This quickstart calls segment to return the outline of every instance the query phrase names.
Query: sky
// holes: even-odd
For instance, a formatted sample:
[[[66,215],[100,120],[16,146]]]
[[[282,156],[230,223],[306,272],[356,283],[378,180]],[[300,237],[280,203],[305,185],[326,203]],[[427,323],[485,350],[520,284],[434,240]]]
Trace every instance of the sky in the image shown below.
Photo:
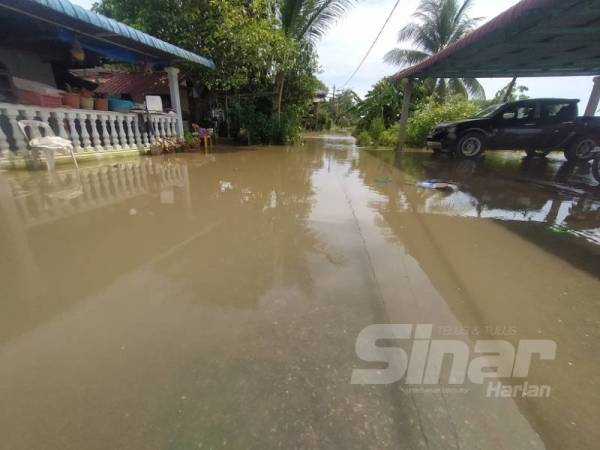
[[[332,91],[334,84],[338,90],[343,87],[373,41],[391,10],[396,0],[362,0],[345,16],[333,26],[317,47],[320,69],[318,76]],[[399,5],[383,33],[359,72],[347,86],[363,97],[377,81],[396,72],[397,68],[382,62],[386,52],[397,46],[396,38],[399,30],[411,20],[411,16],[417,8],[420,0],[400,0]],[[528,96],[533,97],[552,97],[579,98],[585,106],[592,88],[592,77],[559,77],[557,78],[520,78],[518,84],[529,87]],[[518,0],[476,0],[470,16],[483,18],[482,23],[494,17],[520,1]],[[511,79],[480,79],[488,98],[493,97],[495,93],[507,84]],[[86,8],[91,7],[93,0],[70,0]]]

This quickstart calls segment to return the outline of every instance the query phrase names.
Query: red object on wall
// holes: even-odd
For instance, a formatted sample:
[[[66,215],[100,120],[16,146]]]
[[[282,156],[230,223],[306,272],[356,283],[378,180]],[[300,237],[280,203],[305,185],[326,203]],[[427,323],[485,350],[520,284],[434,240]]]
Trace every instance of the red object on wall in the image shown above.
[[[62,102],[61,97],[42,94],[32,91],[17,89],[17,98],[19,103],[24,104],[46,107],[54,108],[62,106]]]

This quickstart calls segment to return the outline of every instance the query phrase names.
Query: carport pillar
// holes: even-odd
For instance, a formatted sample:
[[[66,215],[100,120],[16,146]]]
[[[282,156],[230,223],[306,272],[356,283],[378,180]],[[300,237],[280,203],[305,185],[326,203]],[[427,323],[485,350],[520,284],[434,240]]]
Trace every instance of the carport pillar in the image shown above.
[[[585,116],[594,116],[598,108],[600,101],[600,76],[594,78],[594,84],[587,107],[585,111]]]
[[[406,140],[406,132],[409,115],[410,111],[410,107],[411,99],[413,91],[413,81],[410,79],[405,79],[402,81],[403,85],[403,101],[400,122],[400,127],[398,139],[398,143],[396,149],[398,151],[402,151]]]
[[[175,110],[177,117],[177,133],[180,139],[184,139],[184,132],[182,112],[179,88],[179,69],[175,67],[166,67],[165,70],[168,76],[170,93],[171,107]]]

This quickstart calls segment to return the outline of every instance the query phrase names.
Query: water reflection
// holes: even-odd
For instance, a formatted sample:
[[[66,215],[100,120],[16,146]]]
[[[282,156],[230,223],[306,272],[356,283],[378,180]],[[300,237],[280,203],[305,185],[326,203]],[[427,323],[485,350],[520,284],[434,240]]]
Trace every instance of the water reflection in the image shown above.
[[[598,379],[599,361],[594,355],[600,339],[599,328],[598,290],[600,274],[599,228],[600,224],[598,187],[588,165],[569,165],[559,160],[529,161],[504,152],[481,161],[459,161],[410,152],[394,158],[390,154],[364,152],[359,155],[356,166],[361,178],[375,192],[368,205],[379,217],[377,225],[389,235],[389,243],[402,246],[418,268],[428,275],[425,283],[415,282],[417,315],[436,324],[447,306],[461,327],[480,330],[473,338],[498,339],[486,330],[509,325],[517,331],[514,335],[500,337],[516,344],[519,339],[552,339],[558,346],[558,359],[549,364],[538,360],[529,373],[528,382],[553,385],[551,400],[517,399],[517,405],[549,449],[577,448],[588,449],[600,437],[593,421],[584,419],[583,409],[593,416],[598,414]],[[431,178],[452,180],[459,184],[459,192],[447,193],[417,188],[415,182]],[[430,283],[443,301],[433,307],[423,286]]]
[[[247,148],[239,151],[134,159],[82,167],[81,174],[61,169],[53,179],[42,173],[0,173],[0,276],[4,295],[0,304],[0,396],[7,407],[0,409],[0,433],[7,448],[79,449],[84,441],[88,449],[241,448],[245,449],[296,448],[390,449],[405,448],[482,448],[486,442],[499,442],[510,449],[579,448],[597,440],[597,361],[598,323],[595,245],[576,236],[547,230],[552,223],[567,224],[571,230],[598,228],[590,213],[596,206],[595,188],[583,169],[564,170],[554,161],[527,169],[518,161],[491,158],[479,164],[437,160],[421,154],[405,154],[395,165],[356,150],[351,138],[331,137],[324,140],[309,139],[303,148]],[[356,337],[365,326],[383,322],[516,327],[521,338],[556,338],[560,356],[558,361],[536,363],[530,381],[557,386],[548,403],[488,399],[480,392],[454,397],[403,394],[396,386],[350,386],[350,371],[360,363],[355,354]],[[416,181],[433,177],[457,180],[461,190],[451,195],[415,188]],[[590,412],[586,417],[572,417],[582,410]]]
[[[542,159],[532,159],[501,156],[492,156],[481,161],[457,160],[420,153],[408,153],[396,161],[396,167],[404,173],[404,183],[413,184],[420,180],[433,179],[451,180],[459,184],[460,190],[450,194],[433,190],[419,190],[411,207],[422,213],[497,220],[511,222],[530,222],[544,224],[550,229],[560,233],[570,234],[600,245],[600,189],[592,176],[592,166],[588,164],[578,164]],[[367,181],[380,191],[383,186],[376,173],[372,179],[365,173]],[[375,153],[375,155],[388,161],[392,156],[382,153]]]

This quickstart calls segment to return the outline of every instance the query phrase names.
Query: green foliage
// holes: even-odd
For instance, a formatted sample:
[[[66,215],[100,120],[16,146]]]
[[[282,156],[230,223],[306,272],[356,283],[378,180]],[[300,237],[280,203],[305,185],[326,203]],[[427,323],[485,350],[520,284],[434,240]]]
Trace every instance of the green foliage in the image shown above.
[[[217,66],[215,70],[202,69],[195,65],[184,64],[186,72],[197,75],[210,89],[226,90],[243,88],[252,84],[261,84],[272,78],[272,71],[274,66],[286,68],[294,59],[294,55],[299,51],[298,46],[294,41],[287,38],[284,33],[277,25],[272,13],[273,4],[271,0],[100,0],[93,8],[98,11],[157,37],[186,49],[212,58]]]
[[[336,128],[345,129],[353,127],[356,123],[358,119],[357,105],[361,102],[360,98],[353,90],[348,89],[336,92],[335,98],[332,96],[326,100],[322,98],[320,102],[313,104],[305,118],[305,128],[320,131],[326,129]],[[319,81],[317,87],[317,92],[325,93],[328,91],[325,85]]]
[[[427,136],[433,128],[440,123],[458,120],[474,116],[480,109],[477,102],[465,100],[461,97],[454,97],[441,104],[429,98],[419,104],[409,120],[407,128],[407,144],[416,147],[424,147]],[[360,130],[356,128],[354,133],[359,146],[394,147],[398,144],[399,128],[399,121],[387,126],[383,118],[377,117],[369,122],[368,128]]]
[[[432,129],[440,123],[458,120],[474,116],[480,110],[475,103],[461,98],[451,98],[446,102],[441,104],[433,101],[429,101],[421,105],[409,119],[407,130],[407,145],[418,147],[424,147],[427,136]]]
[[[329,30],[333,23],[346,13],[354,4],[356,0],[279,0],[278,4],[278,9],[281,27],[286,33],[289,36],[296,40],[316,43]]]
[[[377,117],[373,119],[370,125],[369,132],[374,146],[378,146],[380,142],[381,135],[386,129],[384,121],[382,117]]]
[[[385,130],[380,134],[379,145],[383,147],[394,147],[398,144],[399,130],[399,123],[398,123]]]
[[[295,141],[298,137],[297,126],[299,119],[308,109],[318,82],[314,74],[317,68],[316,55],[310,40],[326,30],[328,24],[341,14],[350,1],[303,1],[302,14],[289,24],[297,28],[286,28],[278,11],[286,2],[277,0],[101,0],[93,6],[95,10],[188,50],[210,57],[215,62],[216,70],[210,70],[186,63],[180,64],[187,76],[198,81],[211,92],[224,91],[229,95],[229,110],[233,112],[232,122],[245,128],[256,142],[274,143]],[[273,110],[277,73],[286,81],[282,99],[284,107],[280,115],[274,115]],[[298,34],[302,24],[311,26],[304,34]],[[256,117],[244,114],[242,110],[250,110],[256,113]]]
[[[300,142],[302,129],[299,120],[300,115],[294,111],[289,111],[283,112],[279,115],[269,110],[260,110],[255,103],[248,103],[238,109],[237,113],[240,126],[245,131],[244,136],[248,143],[254,145],[260,144],[267,145],[271,144],[280,145],[288,145]]]
[[[516,85],[516,78],[514,83],[512,80],[508,85],[503,88],[496,93],[491,103],[492,104],[504,102],[511,102],[519,100],[526,100],[530,97],[526,94],[530,89],[526,86],[522,85]]]
[[[414,65],[441,51],[475,29],[481,19],[469,18],[469,11],[473,3],[473,0],[421,0],[418,10],[413,16],[415,21],[408,24],[400,30],[398,37],[399,44],[410,41],[415,48],[396,48],[388,52],[385,56],[384,61],[401,67]],[[480,83],[474,78],[454,78],[450,79],[429,79],[424,82],[430,94],[434,94],[439,100],[445,99],[447,95],[459,95],[466,98],[470,95],[474,98],[485,98],[485,92]]]
[[[367,130],[360,132],[356,137],[356,142],[358,146],[363,147],[369,146],[373,145],[373,143],[371,135]]]
[[[382,119],[386,128],[399,120],[403,97],[402,88],[399,83],[395,83],[387,79],[383,79],[376,83],[373,87],[367,94],[364,100],[357,105],[356,110],[359,117],[356,127],[356,132],[359,133],[364,130],[369,130],[371,127],[371,122],[378,118]]]

